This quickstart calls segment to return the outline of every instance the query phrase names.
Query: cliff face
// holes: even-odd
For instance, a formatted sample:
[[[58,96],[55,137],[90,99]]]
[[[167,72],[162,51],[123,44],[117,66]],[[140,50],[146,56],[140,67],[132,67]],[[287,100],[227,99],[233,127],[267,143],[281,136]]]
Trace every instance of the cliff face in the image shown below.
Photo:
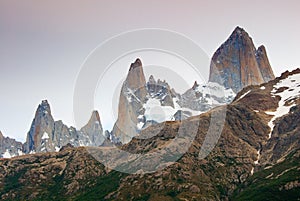
[[[270,79],[274,79],[274,75],[268,60],[265,48],[262,45],[257,51],[251,38],[245,30],[239,27],[237,27],[230,36],[217,50],[213,55],[210,67],[210,71],[209,82],[216,82],[226,87],[226,88],[230,88],[236,93],[246,86],[260,84],[270,80]]]
[[[118,137],[122,142],[128,142],[131,138],[137,134],[137,125],[138,121],[137,117],[142,113],[143,104],[145,100],[147,92],[145,86],[146,88],[146,83],[141,60],[137,59],[134,63],[131,64],[127,77],[122,86],[119,99],[118,114],[118,118],[115,124],[112,132],[114,136]]]

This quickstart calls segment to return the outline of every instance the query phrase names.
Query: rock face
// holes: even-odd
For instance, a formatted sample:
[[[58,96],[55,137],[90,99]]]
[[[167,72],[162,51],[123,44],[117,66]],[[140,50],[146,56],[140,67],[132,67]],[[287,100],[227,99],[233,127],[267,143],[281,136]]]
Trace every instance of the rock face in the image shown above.
[[[127,144],[119,148],[133,154],[142,154],[146,159],[144,164],[138,164],[133,167],[134,172],[139,173],[138,165],[150,166],[159,159],[161,167],[169,163],[168,159],[176,156],[177,151],[184,148],[184,136],[178,137],[178,131],[183,129],[185,134],[195,130],[196,135],[191,144],[177,161],[164,168],[160,168],[156,171],[145,174],[125,174],[106,168],[87,152],[85,148],[74,148],[67,146],[59,153],[43,153],[0,160],[0,199],[5,200],[63,200],[67,199],[78,200],[126,200],[130,199],[135,200],[298,200],[300,189],[299,181],[300,169],[299,117],[300,107],[300,69],[292,72],[286,72],[280,77],[259,86],[248,86],[238,93],[234,101],[226,106],[221,106],[200,115],[181,121],[170,121],[152,126],[141,131],[140,136],[150,136],[158,130],[158,134],[149,138],[134,138]],[[209,129],[218,129],[219,125],[212,122],[212,117],[224,110],[227,111],[223,129],[214,149],[203,160],[199,157]],[[96,147],[96,152],[107,151],[105,147]],[[137,158],[131,157],[128,162],[129,166],[135,162]],[[170,146],[174,140],[180,140],[174,146]],[[112,162],[119,159],[110,155]]]
[[[261,73],[265,83],[266,82],[267,82],[275,78],[275,77],[268,59],[265,47],[262,45],[263,46],[259,46],[256,52],[256,59]]]
[[[118,118],[115,124],[112,132],[114,136],[118,137],[122,142],[128,142],[131,138],[137,134],[137,124],[138,122],[137,117],[142,113],[143,103],[145,100],[147,92],[145,87],[146,83],[142,66],[140,59],[138,59],[133,63],[131,65],[127,77],[122,86],[119,99]]]
[[[8,137],[4,137],[1,131],[0,132],[0,158],[10,158],[16,156],[22,155],[23,154],[22,149],[22,143]]]
[[[255,85],[263,83],[275,78],[271,66],[270,66],[264,46],[260,47],[256,50],[252,40],[248,34],[243,28],[237,27],[233,32],[227,41],[221,45],[213,55],[210,67],[210,71],[209,82],[216,82],[222,85],[226,88],[230,88],[236,93],[240,91],[243,88],[249,85]]]
[[[78,131],[73,127],[68,127],[60,120],[55,122],[52,116],[50,106],[47,100],[43,100],[41,104],[38,107],[33,120],[31,126],[30,130],[27,135],[27,139],[24,145],[24,153],[39,152],[50,152],[59,151],[60,148],[69,143],[73,146],[77,147],[80,146],[99,146],[103,143],[105,139],[99,115],[97,111],[93,111],[93,112],[89,121],[85,126]]]

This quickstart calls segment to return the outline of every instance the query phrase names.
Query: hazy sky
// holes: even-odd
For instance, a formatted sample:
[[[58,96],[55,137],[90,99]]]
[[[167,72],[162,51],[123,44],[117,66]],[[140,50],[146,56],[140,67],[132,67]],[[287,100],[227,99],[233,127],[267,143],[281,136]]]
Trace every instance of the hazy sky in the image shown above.
[[[291,70],[300,66],[300,28],[298,20],[300,19],[300,6],[299,1],[244,1],[240,0],[232,1],[204,1],[198,0],[192,1],[166,0],[162,1],[154,0],[150,1],[116,0],[83,1],[23,0],[0,0],[0,90],[1,94],[0,105],[0,129],[5,135],[24,141],[34,115],[37,105],[44,99],[48,99],[51,105],[53,115],[56,120],[61,119],[69,126],[73,124],[73,92],[76,78],[85,59],[94,48],[105,40],[117,34],[134,29],[147,28],[162,28],[182,33],[194,41],[211,57],[213,53],[227,38],[237,25],[241,26],[250,34],[256,46],[264,44],[274,71],[277,76],[285,70]],[[107,129],[112,125],[104,119],[107,114],[102,113],[101,105],[97,105],[104,125]],[[124,73],[129,67],[129,63],[124,63]]]

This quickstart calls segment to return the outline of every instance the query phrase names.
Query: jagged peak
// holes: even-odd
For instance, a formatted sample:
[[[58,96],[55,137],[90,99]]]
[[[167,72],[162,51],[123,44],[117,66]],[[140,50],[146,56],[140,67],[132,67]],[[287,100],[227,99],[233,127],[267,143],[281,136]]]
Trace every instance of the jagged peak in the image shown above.
[[[4,137],[0,129],[0,139]]]
[[[44,106],[49,106],[49,104],[47,100],[42,100],[41,104],[39,105]]]
[[[37,112],[48,113],[51,115],[51,110],[50,105],[47,100],[42,100],[42,101],[39,105],[37,111]]]
[[[152,84],[156,83],[155,79],[153,75],[150,75],[148,83],[149,82],[151,84]]]
[[[231,34],[228,39],[228,40],[225,41],[224,45],[229,44],[235,44],[231,42],[234,42],[238,44],[239,44],[238,47],[242,47],[246,45],[247,46],[251,46],[251,47],[254,51],[256,50],[251,37],[250,36],[244,29],[238,26],[237,26]]]
[[[234,29],[234,30],[231,35],[247,36],[249,36],[247,32],[242,28],[238,26]]]
[[[258,47],[257,52],[257,53],[262,54],[266,54],[266,49],[264,45],[262,45]]]
[[[240,33],[245,31],[242,27],[238,26],[237,25],[233,32],[235,32]]]
[[[193,85],[192,89],[195,90],[199,85],[196,80]]]
[[[129,70],[130,71],[138,67],[142,67],[142,63],[140,59],[138,57],[133,64],[132,62]]]
[[[135,90],[140,89],[140,88],[145,86],[146,84],[146,82],[143,70],[142,63],[140,59],[136,59],[136,60],[133,64],[132,62],[129,71],[127,75],[127,77],[123,85],[124,87],[129,88],[133,90]]]
[[[100,116],[98,111],[97,110],[93,110],[92,113],[92,114],[91,118],[95,119],[99,121],[100,121]]]
[[[100,124],[101,123],[100,116],[97,110],[94,110],[94,112],[93,110],[90,118],[87,124],[87,125],[90,124],[94,124],[96,122]]]

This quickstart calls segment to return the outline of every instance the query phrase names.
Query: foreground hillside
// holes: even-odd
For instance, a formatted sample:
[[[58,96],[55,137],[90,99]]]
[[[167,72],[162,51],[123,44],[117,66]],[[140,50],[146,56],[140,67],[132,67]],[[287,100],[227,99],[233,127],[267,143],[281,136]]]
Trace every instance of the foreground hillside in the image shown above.
[[[93,157],[101,157],[107,148],[81,148],[64,147],[59,153],[46,153],[21,156],[10,159],[0,159],[0,197],[4,200],[232,200],[296,200],[300,198],[299,172],[300,168],[300,142],[299,138],[300,124],[300,69],[290,73],[286,72],[281,77],[259,86],[251,86],[242,90],[231,104],[218,107],[204,114],[181,121],[171,121],[149,127],[141,132],[140,138],[134,138],[119,149],[135,154],[143,154],[147,163],[139,164],[137,157],[125,162],[111,154],[111,167],[116,167],[114,163],[123,163],[130,164],[122,169],[136,174],[127,174],[112,170],[106,167]],[[210,129],[216,133],[222,131],[214,147],[214,141],[205,141],[207,133]],[[196,130],[196,134],[190,146],[186,147],[190,134]],[[161,168],[144,173],[151,167],[157,165],[157,160]],[[211,152],[204,159],[200,155],[213,148]],[[173,146],[169,146],[175,139],[180,142]],[[226,116],[222,126],[222,116],[225,112]],[[181,155],[177,155],[182,150],[186,151]],[[171,160],[177,157],[176,163]],[[161,155],[161,150],[166,151]],[[211,117],[217,117],[216,121]]]

